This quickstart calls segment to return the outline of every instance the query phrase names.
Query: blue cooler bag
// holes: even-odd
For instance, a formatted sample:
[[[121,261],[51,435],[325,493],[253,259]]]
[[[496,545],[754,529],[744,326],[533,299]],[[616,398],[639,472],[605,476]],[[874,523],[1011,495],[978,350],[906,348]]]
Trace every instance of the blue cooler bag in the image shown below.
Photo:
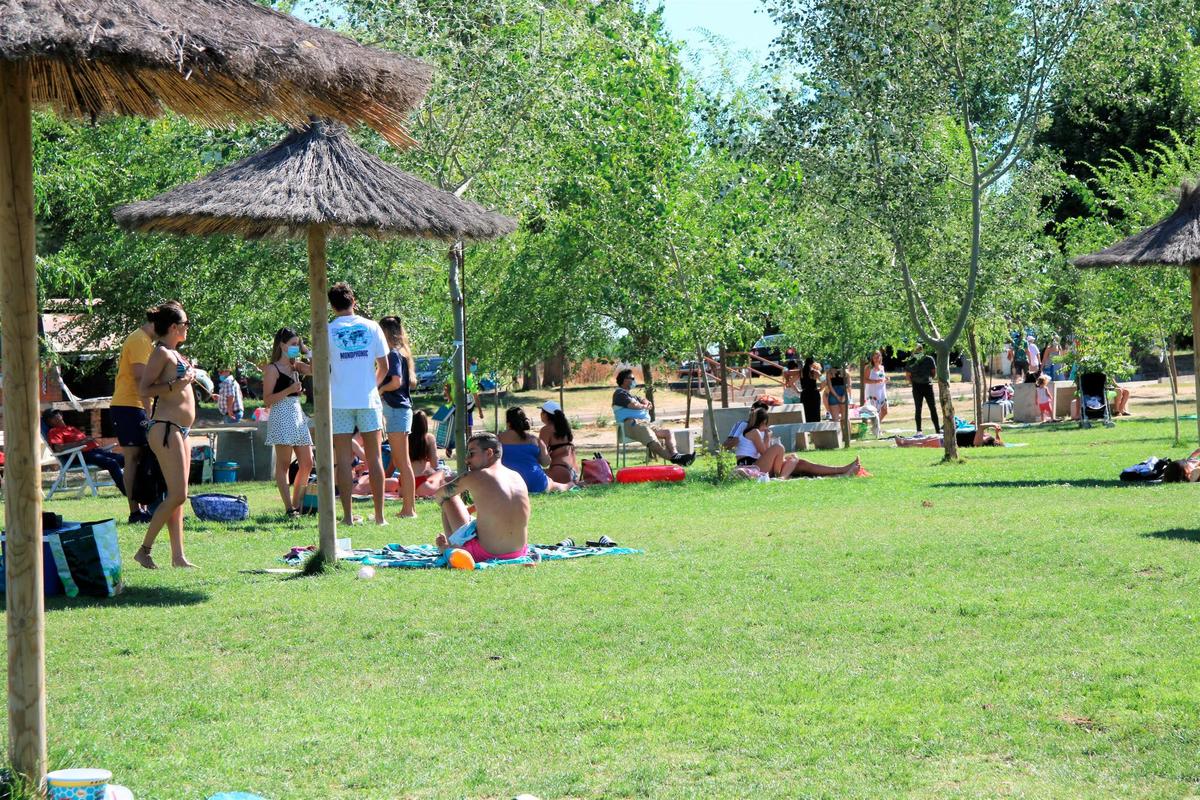
[[[245,520],[249,518],[249,510],[246,496],[235,496],[219,493],[207,493],[189,497],[194,514],[200,519],[208,521],[229,522]]]

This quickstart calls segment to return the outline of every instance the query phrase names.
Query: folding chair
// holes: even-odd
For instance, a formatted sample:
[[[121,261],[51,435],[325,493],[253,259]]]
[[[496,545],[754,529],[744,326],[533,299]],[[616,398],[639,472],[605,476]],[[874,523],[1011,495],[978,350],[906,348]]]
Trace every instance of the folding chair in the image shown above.
[[[116,485],[110,480],[102,480],[92,474],[92,470],[100,471],[100,468],[86,463],[83,456],[84,445],[56,451],[50,451],[59,466],[58,476],[45,496],[46,501],[51,499],[57,491],[67,489],[70,472],[80,472],[84,481],[76,488],[76,497],[81,498],[86,490],[90,490],[93,497],[98,496],[98,488]],[[46,442],[47,428],[43,423],[40,428],[43,441]]]
[[[617,441],[617,448],[616,463],[618,467],[627,465],[628,449],[631,446],[637,446],[643,444],[626,436],[625,430],[623,421],[616,421]],[[645,445],[645,463],[649,463],[652,454],[648,445]],[[616,415],[614,407],[614,419],[617,419]]]

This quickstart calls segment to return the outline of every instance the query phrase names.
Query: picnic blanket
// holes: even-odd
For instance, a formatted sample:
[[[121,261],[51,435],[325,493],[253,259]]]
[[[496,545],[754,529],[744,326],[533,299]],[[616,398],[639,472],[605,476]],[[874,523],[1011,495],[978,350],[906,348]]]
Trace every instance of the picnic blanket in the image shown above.
[[[357,550],[341,559],[380,568],[427,569],[442,565],[437,563],[439,554],[437,548],[432,544],[409,545],[389,544],[379,550]],[[476,569],[484,569],[501,566],[534,564],[543,561],[563,560],[597,556],[640,554],[643,550],[614,546],[601,547],[546,545],[529,545],[530,554],[519,558],[509,559],[492,559],[476,563]]]

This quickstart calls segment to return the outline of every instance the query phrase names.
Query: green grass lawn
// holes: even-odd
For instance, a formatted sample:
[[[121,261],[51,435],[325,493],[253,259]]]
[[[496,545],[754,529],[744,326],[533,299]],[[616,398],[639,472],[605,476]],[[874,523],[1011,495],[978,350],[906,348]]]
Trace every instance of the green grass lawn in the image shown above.
[[[474,572],[381,570],[375,581],[355,581],[354,569],[302,580],[244,572],[273,565],[288,546],[315,541],[314,522],[281,520],[273,486],[242,484],[254,511],[251,523],[225,526],[188,519],[188,551],[200,571],[142,570],[129,560],[142,531],[121,525],[128,589],[112,601],[50,601],[46,618],[51,766],[103,765],[142,800],[183,800],[238,788],[273,798],[508,798],[525,791],[543,798],[1178,797],[1200,791],[1200,486],[1122,486],[1117,472],[1149,455],[1170,454],[1168,421],[1121,422],[1115,429],[1017,431],[1005,436],[1028,447],[970,451],[967,464],[936,466],[939,450],[858,449],[875,478],[712,485],[700,463],[685,484],[619,487],[534,499],[531,539],[538,541],[609,536],[646,554]],[[438,528],[434,506],[422,505],[420,520],[351,530],[356,547],[430,541]],[[122,507],[111,497],[56,501],[47,506],[74,520],[112,515]],[[842,462],[843,453],[821,453],[824,463]]]

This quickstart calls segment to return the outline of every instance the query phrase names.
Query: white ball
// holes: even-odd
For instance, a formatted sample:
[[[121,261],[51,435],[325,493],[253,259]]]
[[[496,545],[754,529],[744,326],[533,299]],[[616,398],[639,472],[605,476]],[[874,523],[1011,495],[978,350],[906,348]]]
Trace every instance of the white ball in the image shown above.
[[[357,571],[357,578],[361,580],[368,580],[375,577],[375,568],[369,565],[364,565]]]

